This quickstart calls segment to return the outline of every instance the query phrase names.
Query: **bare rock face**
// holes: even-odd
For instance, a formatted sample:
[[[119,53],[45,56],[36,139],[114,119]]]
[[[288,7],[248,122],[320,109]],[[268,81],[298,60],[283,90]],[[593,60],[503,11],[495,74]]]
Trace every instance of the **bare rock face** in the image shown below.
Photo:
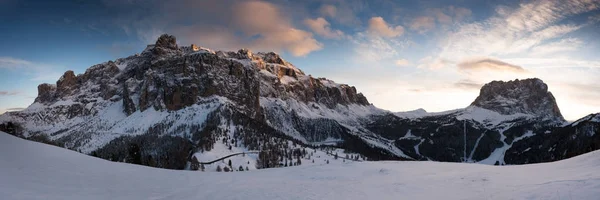
[[[128,114],[126,115],[131,115],[132,113],[136,111],[135,105],[132,100],[129,93],[129,89],[126,83],[124,83],[122,89],[122,93],[123,109],[124,113]]]
[[[531,114],[536,116],[540,116],[564,120],[562,116],[552,93],[548,91],[548,87],[542,80],[535,78],[532,79],[516,80],[506,82],[502,81],[493,81],[483,86],[480,91],[480,94],[471,105],[495,111],[502,114],[509,115],[518,113]]]
[[[38,87],[38,95],[36,99],[35,98],[35,102],[40,103],[44,103],[53,101],[55,98],[57,87],[55,86],[57,85],[44,83],[45,84],[40,84]]]
[[[191,50],[195,52],[200,50],[200,49],[197,45],[193,44],[192,43],[190,47],[191,49]]]
[[[248,49],[241,49],[236,53],[238,53],[237,57],[240,59],[255,59],[252,52]]]
[[[77,85],[77,78],[74,73],[74,72],[70,70],[65,72],[61,78],[56,82],[58,96],[65,96],[71,94],[74,89],[76,89]]]
[[[155,47],[159,47],[164,48],[175,50],[178,49],[176,39],[174,36],[166,34],[162,34],[157,40],[155,44]]]
[[[265,62],[270,63],[278,64],[282,65],[286,65],[286,61],[282,59],[279,55],[273,52],[269,52],[269,53],[264,54],[263,59]]]
[[[176,54],[182,53],[177,44],[176,39],[174,36],[166,34],[162,34],[157,40],[152,50],[153,54],[160,57],[161,56]]]

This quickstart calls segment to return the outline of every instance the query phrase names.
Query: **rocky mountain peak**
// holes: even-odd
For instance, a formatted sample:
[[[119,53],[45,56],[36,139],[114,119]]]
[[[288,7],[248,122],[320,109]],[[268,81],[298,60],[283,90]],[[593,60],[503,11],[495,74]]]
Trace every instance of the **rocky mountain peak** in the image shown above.
[[[177,44],[176,37],[171,35],[165,34],[164,34],[159,37],[154,45],[149,45],[149,47],[151,47],[153,55],[160,57],[168,55],[180,54],[182,52],[180,48],[179,48]]]
[[[162,34],[157,40],[155,44],[156,47],[160,47],[174,50],[178,49],[178,48],[175,36],[170,35],[166,34]]]
[[[479,95],[471,105],[483,108],[507,115],[521,113],[526,114],[530,114],[541,117],[564,120],[561,114],[554,97],[551,92],[548,91],[548,86],[541,80],[537,78],[530,78],[532,79],[514,80],[505,82],[503,81],[493,81],[484,85],[481,89]]]

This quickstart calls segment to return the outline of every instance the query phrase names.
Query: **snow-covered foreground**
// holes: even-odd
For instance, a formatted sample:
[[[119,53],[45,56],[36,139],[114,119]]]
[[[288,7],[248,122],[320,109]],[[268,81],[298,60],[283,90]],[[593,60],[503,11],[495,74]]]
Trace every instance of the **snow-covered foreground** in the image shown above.
[[[552,163],[517,166],[494,166],[475,164],[427,162],[349,162],[302,166],[241,172],[206,172],[166,170],[106,161],[61,148],[24,140],[0,132],[0,199],[214,199],[405,199],[598,199],[600,195],[600,150],[579,157]]]

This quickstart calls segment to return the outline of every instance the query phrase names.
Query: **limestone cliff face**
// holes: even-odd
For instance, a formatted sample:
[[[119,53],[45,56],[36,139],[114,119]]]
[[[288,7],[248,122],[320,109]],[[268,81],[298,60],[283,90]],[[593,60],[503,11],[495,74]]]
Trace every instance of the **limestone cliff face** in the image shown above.
[[[303,102],[313,102],[322,103],[332,108],[339,104],[344,105],[354,104],[369,105],[368,100],[353,87],[343,84],[337,84],[327,79],[308,76],[273,52],[255,54],[245,48],[235,52],[213,52],[193,45],[179,49],[174,36],[162,35],[154,45],[150,45],[139,55],[107,62],[93,66],[84,73],[76,76],[73,71],[67,71],[55,85],[43,84],[38,87],[38,97],[36,102],[50,104],[63,100],[69,100],[86,104],[95,101],[96,96],[106,100],[123,101],[124,112],[129,114],[137,110],[144,111],[150,108],[157,110],[179,110],[197,103],[198,99],[215,95],[224,97],[234,102],[252,116],[261,116],[259,97],[267,97],[299,100]]]
[[[531,79],[517,80],[507,82],[501,81],[494,81],[484,85],[480,90],[480,94],[471,105],[476,106],[508,115],[519,113],[530,114],[543,117],[563,120],[563,118],[554,97],[551,92],[548,91],[548,87],[542,80],[535,78]]]

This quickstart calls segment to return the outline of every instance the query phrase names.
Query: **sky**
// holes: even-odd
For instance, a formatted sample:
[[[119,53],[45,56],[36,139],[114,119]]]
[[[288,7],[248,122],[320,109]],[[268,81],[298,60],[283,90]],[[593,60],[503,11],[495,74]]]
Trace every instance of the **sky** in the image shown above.
[[[253,51],[275,51],[308,74],[355,86],[377,107],[392,111],[407,111],[422,108],[430,112],[443,111],[466,107],[476,98],[482,85],[493,80],[509,80],[538,77],[547,83],[566,119],[575,120],[588,114],[600,112],[600,4],[600,0],[543,1],[437,0],[408,1],[380,0],[256,0],[252,1],[230,0],[104,0],[98,1],[76,0],[60,1],[0,0],[0,108],[0,113],[22,109],[32,104],[37,94],[37,85],[44,83],[55,83],[67,69],[83,74],[89,66],[141,52],[147,44],[153,44],[160,34],[167,33],[176,36],[179,46],[194,44],[216,50],[236,50],[247,47]]]

